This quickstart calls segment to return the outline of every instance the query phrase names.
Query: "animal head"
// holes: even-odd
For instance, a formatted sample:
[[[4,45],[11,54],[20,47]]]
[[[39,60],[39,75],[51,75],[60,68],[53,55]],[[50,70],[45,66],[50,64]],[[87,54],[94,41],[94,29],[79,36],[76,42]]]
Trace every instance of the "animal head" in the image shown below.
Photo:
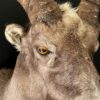
[[[41,0],[35,1],[33,2],[30,0],[30,2],[22,0],[22,1],[19,2],[21,3],[28,14],[31,24],[29,31],[26,33],[21,26],[20,26],[16,24],[12,24],[7,26],[5,31],[5,35],[8,41],[12,44],[21,52],[23,52],[29,55],[29,53],[31,57],[34,56],[39,61],[43,63],[41,64],[46,64],[50,65],[54,64],[56,59],[60,57],[59,56],[63,55],[63,57],[67,54],[66,58],[67,57],[70,57],[67,55],[75,55],[75,56],[81,52],[82,52],[82,47],[90,47],[89,48],[90,50],[91,44],[91,43],[87,45],[88,41],[87,41],[90,37],[83,39],[84,37],[84,33],[87,33],[88,32],[86,27],[80,18],[77,14],[75,10],[67,3],[59,7],[58,6],[53,0],[49,0],[47,1],[43,0],[43,2],[41,2]],[[94,42],[96,45],[93,44],[93,48],[97,47],[97,39],[96,42]],[[91,36],[89,35],[91,34],[86,34],[87,36],[88,37],[88,35]],[[39,5],[41,6],[36,6]]]
[[[35,59],[38,59],[39,63],[51,65],[55,65],[54,64],[56,60],[59,56],[67,54],[66,52],[70,52],[69,54],[71,54],[70,50],[71,51],[74,52],[74,47],[75,49],[75,53],[76,55],[79,51],[77,50],[80,49],[80,43],[77,43],[80,41],[77,35],[78,30],[81,22],[80,19],[76,13],[71,7],[68,3],[67,5],[66,12],[63,11],[59,9],[58,5],[54,4],[57,6],[50,6],[52,3],[47,8],[47,4],[44,3],[43,6],[45,6],[43,12],[40,8],[38,12],[36,12],[36,15],[32,12],[36,17],[32,18],[31,23],[31,25],[28,33],[25,33],[22,27],[18,25],[14,24],[9,25],[7,26],[5,31],[5,35],[8,41],[14,45],[20,52],[25,52],[23,53],[29,54],[35,57]]]
[[[52,98],[57,99],[64,100],[70,97],[72,100],[73,98],[77,99],[77,97],[82,95],[83,96],[78,98],[80,99],[84,98],[83,99],[87,98],[91,100],[91,94],[95,95],[94,92],[98,92],[97,88],[98,84],[98,76],[96,71],[92,63],[91,62],[88,52],[84,45],[83,36],[85,36],[81,33],[85,33],[88,32],[86,26],[84,26],[83,22],[77,14],[71,7],[67,2],[66,6],[64,6],[64,5],[59,8],[59,6],[52,0],[20,0],[20,2],[23,6],[29,17],[31,24],[30,28],[28,32],[25,32],[21,26],[13,24],[7,26],[5,31],[5,35],[9,42],[13,44],[20,51],[14,72],[15,72],[15,81],[17,77],[21,82],[17,82],[14,83],[20,83],[18,84],[21,88],[21,84],[22,82],[22,88],[23,86],[23,82],[25,82],[21,79],[26,79],[26,86],[25,90],[24,88],[21,89],[27,91],[26,87],[30,91],[26,93],[32,93],[32,99],[35,97],[37,98],[38,96],[34,96],[33,92],[36,88],[36,92],[41,90],[44,87],[46,87],[48,94],[52,97],[48,97],[51,99]],[[27,85],[27,76],[31,82]],[[40,90],[38,86],[42,86]],[[40,93],[44,93],[42,90]],[[90,92],[91,89],[94,90]],[[87,94],[86,90],[88,90]],[[90,49],[90,44],[89,47]],[[40,82],[42,81],[43,83]],[[40,94],[39,97],[41,96]]]

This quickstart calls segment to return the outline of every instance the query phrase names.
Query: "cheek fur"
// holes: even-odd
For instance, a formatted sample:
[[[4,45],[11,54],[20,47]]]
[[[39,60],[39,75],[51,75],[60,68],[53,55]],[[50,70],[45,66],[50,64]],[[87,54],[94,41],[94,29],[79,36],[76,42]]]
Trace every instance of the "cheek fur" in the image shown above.
[[[38,64],[38,66],[43,66],[44,68],[44,66],[48,67],[52,67],[54,65],[56,57],[56,54],[53,53],[52,55],[52,53],[45,56],[40,55],[36,50],[34,50],[35,62],[39,63]]]

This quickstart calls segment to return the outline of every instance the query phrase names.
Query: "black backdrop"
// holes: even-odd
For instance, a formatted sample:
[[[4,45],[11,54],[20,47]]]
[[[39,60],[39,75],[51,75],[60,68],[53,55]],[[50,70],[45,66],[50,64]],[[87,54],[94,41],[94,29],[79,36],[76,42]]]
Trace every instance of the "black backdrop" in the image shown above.
[[[25,23],[28,23],[28,19],[26,14],[19,4],[18,5],[17,0],[0,0],[0,67],[6,67],[6,68],[10,67],[10,68],[14,66],[16,59],[16,58],[18,54],[18,52],[12,47],[14,46],[12,46],[7,42],[9,41],[6,41],[4,34],[4,30],[6,25],[10,23],[17,23],[23,25],[23,26],[27,24]]]
[[[13,68],[15,64],[17,55],[18,55],[18,53],[6,40],[4,34],[4,30],[6,25],[10,23],[16,23],[20,24],[24,26],[26,26],[29,21],[27,16],[23,9],[17,2],[17,0],[0,0],[0,68],[4,67],[9,68]],[[98,51],[94,56],[94,63],[96,66],[99,72],[100,72],[100,67],[99,69],[100,64],[100,60],[99,62],[100,56],[100,50],[98,50]],[[59,3],[63,3],[67,1],[71,1],[73,6],[74,7],[75,7],[79,4],[80,0],[54,0],[57,1]]]

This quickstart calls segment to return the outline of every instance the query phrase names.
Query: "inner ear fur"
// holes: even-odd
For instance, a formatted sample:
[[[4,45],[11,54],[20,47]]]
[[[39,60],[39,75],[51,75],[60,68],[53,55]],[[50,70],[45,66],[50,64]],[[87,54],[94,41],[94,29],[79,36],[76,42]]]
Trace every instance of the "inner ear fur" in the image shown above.
[[[5,36],[8,41],[13,45],[14,45],[17,50],[20,51],[21,49],[21,40],[24,34],[24,30],[22,26],[17,24],[10,24],[6,26],[5,31]]]

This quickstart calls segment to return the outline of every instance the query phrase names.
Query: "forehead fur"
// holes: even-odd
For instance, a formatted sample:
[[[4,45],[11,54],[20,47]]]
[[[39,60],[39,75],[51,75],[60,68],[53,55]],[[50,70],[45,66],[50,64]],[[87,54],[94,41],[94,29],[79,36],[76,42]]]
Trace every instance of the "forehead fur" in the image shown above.
[[[77,13],[71,7],[69,4],[66,4],[66,6],[65,6],[66,8],[63,8],[61,7],[61,10],[57,11],[57,12],[55,10],[50,10],[50,12],[46,13],[43,15],[38,17],[38,18],[41,18],[37,20],[37,18],[31,26],[29,33],[27,34],[27,39],[25,39],[30,41],[30,44],[32,42],[34,43],[35,38],[36,39],[36,35],[38,37],[42,36],[43,37],[43,36],[46,37],[48,41],[52,42],[53,44],[55,44],[55,45],[59,45],[59,46],[62,45],[66,38],[65,37],[67,37],[69,33],[70,34],[70,33],[76,33],[78,30],[80,25],[80,22],[81,22],[79,17],[78,17]],[[53,11],[53,12],[56,12],[56,13],[53,13],[53,17],[51,12]],[[63,13],[59,13],[59,11]],[[57,15],[56,13],[58,13]],[[61,17],[59,17],[60,15]],[[64,7],[64,6],[63,6]],[[66,7],[67,6],[67,7]],[[55,7],[54,7],[55,8]],[[66,10],[65,10],[66,9]]]
[[[47,23],[48,25],[51,24],[56,23],[56,21],[61,19],[62,15],[62,13],[60,9],[59,8],[59,7],[56,2],[53,1],[55,0],[34,0],[34,3],[33,0],[30,0],[28,12],[29,18],[31,22],[31,24],[34,24],[35,21],[39,21]]]
[[[81,21],[80,20],[80,19],[76,13],[71,7],[68,3],[66,6],[67,6],[66,11],[65,10],[61,11],[63,12],[62,17],[61,19],[60,17],[59,19],[56,14],[52,15],[55,16],[53,17],[50,15],[51,13],[48,15],[49,17],[49,21],[48,20],[47,18],[47,20],[45,20],[49,22],[46,22],[44,22],[42,18],[41,21],[37,21],[36,24],[31,26],[31,31],[32,35],[40,34],[41,35],[47,37],[49,41],[51,41],[56,44],[60,44],[58,43],[64,40],[62,39],[66,37],[68,33],[72,32],[76,32],[78,29]],[[53,20],[53,18],[56,19],[56,16],[58,19],[57,18],[56,22],[54,21],[53,23],[49,23],[51,19],[52,22]],[[44,14],[43,17],[45,16]],[[50,24],[47,24],[48,23]]]
[[[32,33],[32,37],[34,35],[36,37],[33,38],[33,42],[35,39],[39,39],[38,40],[42,38],[40,37],[45,37],[47,41],[48,41],[56,45],[57,46],[58,44],[60,48],[62,44],[63,45],[69,35],[70,34],[74,34],[72,35],[76,34],[77,29],[77,25],[76,27],[71,27],[67,29],[65,25],[61,22],[58,22],[58,24],[54,25],[50,27],[49,27],[44,24],[40,23],[36,24],[34,28],[33,27],[33,31],[31,31]],[[36,35],[33,34],[38,34]]]

